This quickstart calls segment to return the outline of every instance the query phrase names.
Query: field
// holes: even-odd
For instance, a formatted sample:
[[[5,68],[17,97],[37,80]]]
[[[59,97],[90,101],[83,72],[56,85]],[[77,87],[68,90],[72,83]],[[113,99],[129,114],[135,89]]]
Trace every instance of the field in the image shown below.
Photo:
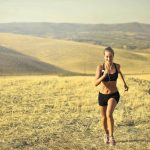
[[[101,127],[101,121],[97,99],[99,88],[94,86],[94,76],[80,76],[65,77],[53,76],[8,76],[2,77],[1,75],[0,80],[0,107],[0,149],[5,150],[18,149],[35,150],[104,150],[113,149],[104,144],[102,139],[103,135],[103,131]],[[123,86],[119,79],[118,86],[121,96],[120,102],[118,104],[114,113],[115,125],[115,130],[114,134],[117,141],[116,150],[147,150],[150,146],[150,119],[149,121],[150,115],[150,80],[148,82],[149,76],[135,76],[138,78],[133,78],[133,76],[126,76],[126,80],[129,86],[129,91],[125,93],[123,91]]]
[[[46,37],[35,37],[35,36],[7,33],[0,33],[0,107],[0,149],[5,150],[23,149],[26,150],[107,150],[111,148],[103,143],[103,131],[101,127],[101,120],[97,97],[99,88],[94,86],[94,78],[95,66],[103,62],[103,46],[64,40],[53,39]],[[149,125],[150,111],[149,105],[150,93],[150,68],[150,49],[143,49],[131,50],[115,48],[115,57],[114,62],[121,64],[121,69],[126,75],[125,77],[129,86],[129,91],[124,93],[122,84],[119,79],[118,86],[121,96],[120,102],[118,104],[114,113],[115,123],[115,135],[117,142],[116,150],[147,150],[150,146],[150,129]],[[90,74],[90,76],[78,76],[82,74]]]

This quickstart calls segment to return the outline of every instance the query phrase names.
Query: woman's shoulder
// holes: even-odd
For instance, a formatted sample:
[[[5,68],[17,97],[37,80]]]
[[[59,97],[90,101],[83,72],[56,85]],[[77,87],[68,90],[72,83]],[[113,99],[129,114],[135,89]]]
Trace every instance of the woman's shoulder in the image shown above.
[[[113,63],[117,66],[115,67],[120,67],[120,64],[116,63]]]
[[[103,68],[103,64],[105,63],[100,63],[102,64],[98,64],[97,67],[98,69],[102,69]]]
[[[118,71],[120,72],[120,64],[116,63],[114,63],[116,66]]]

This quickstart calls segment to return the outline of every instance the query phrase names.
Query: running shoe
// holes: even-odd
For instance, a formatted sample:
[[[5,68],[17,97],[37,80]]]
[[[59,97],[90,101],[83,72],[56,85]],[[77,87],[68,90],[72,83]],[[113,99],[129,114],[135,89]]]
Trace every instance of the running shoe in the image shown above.
[[[116,145],[116,141],[115,141],[114,137],[109,137],[109,142],[110,146],[115,146]]]
[[[110,135],[106,134],[104,136],[104,143],[109,144],[109,136]]]

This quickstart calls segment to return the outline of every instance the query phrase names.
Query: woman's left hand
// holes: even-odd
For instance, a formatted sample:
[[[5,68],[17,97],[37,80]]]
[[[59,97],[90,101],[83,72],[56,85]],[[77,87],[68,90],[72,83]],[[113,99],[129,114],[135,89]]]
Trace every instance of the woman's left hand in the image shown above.
[[[125,83],[124,87],[124,91],[128,91],[128,89],[129,89],[127,85]]]

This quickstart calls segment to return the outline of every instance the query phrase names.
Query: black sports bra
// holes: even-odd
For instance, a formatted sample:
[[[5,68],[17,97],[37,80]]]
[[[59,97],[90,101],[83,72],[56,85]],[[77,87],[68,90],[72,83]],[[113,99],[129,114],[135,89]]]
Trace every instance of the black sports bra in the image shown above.
[[[118,77],[118,71],[115,63],[113,63],[115,67],[115,71],[116,69],[115,73],[111,74],[107,74],[106,76],[102,81],[108,82],[109,81],[116,81]],[[103,67],[101,71],[101,75],[103,75],[105,68],[104,64],[103,63]]]

